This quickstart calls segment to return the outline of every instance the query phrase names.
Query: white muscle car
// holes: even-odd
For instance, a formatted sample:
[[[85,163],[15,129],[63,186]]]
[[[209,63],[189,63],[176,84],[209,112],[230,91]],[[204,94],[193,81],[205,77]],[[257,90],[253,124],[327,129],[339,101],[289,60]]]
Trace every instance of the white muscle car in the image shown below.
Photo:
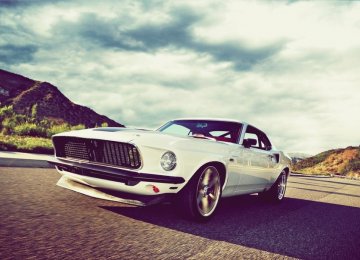
[[[290,167],[290,158],[280,151],[276,150],[264,132],[248,124],[234,120],[212,119],[179,119],[168,122],[155,131],[123,128],[97,128],[67,132],[55,135],[52,139],[55,151],[55,157],[50,161],[62,176],[58,183],[60,186],[95,197],[140,205],[146,205],[158,202],[173,195],[182,210],[186,215],[198,220],[207,220],[213,215],[222,197],[256,193],[273,201],[283,201]]]

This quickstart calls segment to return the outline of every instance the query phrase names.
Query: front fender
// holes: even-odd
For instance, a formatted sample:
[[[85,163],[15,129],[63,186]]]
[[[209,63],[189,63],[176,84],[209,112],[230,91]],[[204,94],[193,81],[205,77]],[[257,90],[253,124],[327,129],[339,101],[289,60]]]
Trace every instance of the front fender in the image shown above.
[[[223,187],[224,189],[226,182],[227,184],[228,176],[227,172],[229,159],[228,160],[227,156],[221,155],[211,154],[211,155],[203,153],[197,153],[193,152],[195,153],[187,153],[183,156],[182,157],[181,170],[180,170],[182,174],[181,177],[183,177],[186,181],[187,182],[197,173],[199,169],[205,165],[212,164],[217,164],[215,163],[221,164],[224,168],[225,169],[224,174],[224,183]]]

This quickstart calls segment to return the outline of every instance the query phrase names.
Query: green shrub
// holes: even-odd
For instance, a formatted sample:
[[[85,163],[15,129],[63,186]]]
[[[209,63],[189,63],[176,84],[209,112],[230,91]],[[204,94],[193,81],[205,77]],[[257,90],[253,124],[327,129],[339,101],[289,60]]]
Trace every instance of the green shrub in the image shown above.
[[[16,122],[11,118],[7,118],[9,117],[3,119],[1,125],[3,135],[4,134],[12,134],[13,132],[14,127],[16,126]]]
[[[13,133],[20,136],[26,136],[41,137],[45,137],[47,136],[47,132],[46,129],[41,126],[38,126],[34,123],[30,123],[26,122],[15,126],[13,130]]]
[[[54,125],[53,124],[47,132],[47,136],[50,137],[53,135],[64,132],[68,131],[77,130],[85,129],[85,125],[80,124],[75,126],[72,126],[66,123],[62,123],[64,124]]]
[[[0,107],[0,119],[2,119],[8,117],[12,117],[14,114],[13,107],[11,106],[3,106],[5,107]]]
[[[31,109],[31,116],[32,118],[36,118],[37,112],[37,106],[39,105],[35,104],[34,104]]]
[[[13,129],[14,131],[15,126],[23,123],[26,122],[26,116],[24,115],[17,114],[13,111],[13,107],[11,106],[0,107],[0,128],[2,133],[5,134],[13,134]]]
[[[52,125],[49,130],[48,128],[47,135],[49,137],[51,137],[53,135],[63,132],[70,131],[71,128],[69,124],[65,123],[57,125]]]
[[[42,153],[53,154],[53,151],[52,144],[51,140],[47,138],[31,137],[27,137],[12,135],[0,135],[0,150],[9,151],[31,152],[34,153]]]
[[[39,124],[40,126],[46,129],[52,128],[51,127],[53,124],[54,123],[46,119],[44,119],[40,121]]]
[[[81,124],[78,125],[72,126],[71,125],[71,130],[80,130],[85,129],[85,125]]]

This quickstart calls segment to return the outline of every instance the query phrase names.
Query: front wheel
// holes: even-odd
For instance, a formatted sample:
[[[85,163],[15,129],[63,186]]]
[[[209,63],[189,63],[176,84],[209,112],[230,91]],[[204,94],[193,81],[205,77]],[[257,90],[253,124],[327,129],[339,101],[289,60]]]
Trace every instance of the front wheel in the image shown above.
[[[192,178],[186,186],[180,193],[179,201],[182,211],[186,217],[189,217],[198,221],[205,221],[211,218],[217,208],[221,195],[221,180],[220,175],[217,169],[213,166],[208,166],[199,170],[197,174]]]
[[[280,175],[277,180],[269,190],[258,194],[260,195],[260,196],[268,200],[275,202],[280,202],[284,199],[285,195],[286,188],[287,184],[287,175],[285,171],[282,171]]]

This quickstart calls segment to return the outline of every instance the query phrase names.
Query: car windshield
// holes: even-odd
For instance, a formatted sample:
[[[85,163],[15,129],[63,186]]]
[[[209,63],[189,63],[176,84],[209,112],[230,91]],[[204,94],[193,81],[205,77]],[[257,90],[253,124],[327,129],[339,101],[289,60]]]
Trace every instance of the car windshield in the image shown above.
[[[189,136],[197,138],[212,139],[225,142],[237,143],[238,141],[241,128],[242,124],[235,122],[220,121],[204,120],[175,120],[167,123],[161,127],[157,131],[165,133],[183,136]]]

